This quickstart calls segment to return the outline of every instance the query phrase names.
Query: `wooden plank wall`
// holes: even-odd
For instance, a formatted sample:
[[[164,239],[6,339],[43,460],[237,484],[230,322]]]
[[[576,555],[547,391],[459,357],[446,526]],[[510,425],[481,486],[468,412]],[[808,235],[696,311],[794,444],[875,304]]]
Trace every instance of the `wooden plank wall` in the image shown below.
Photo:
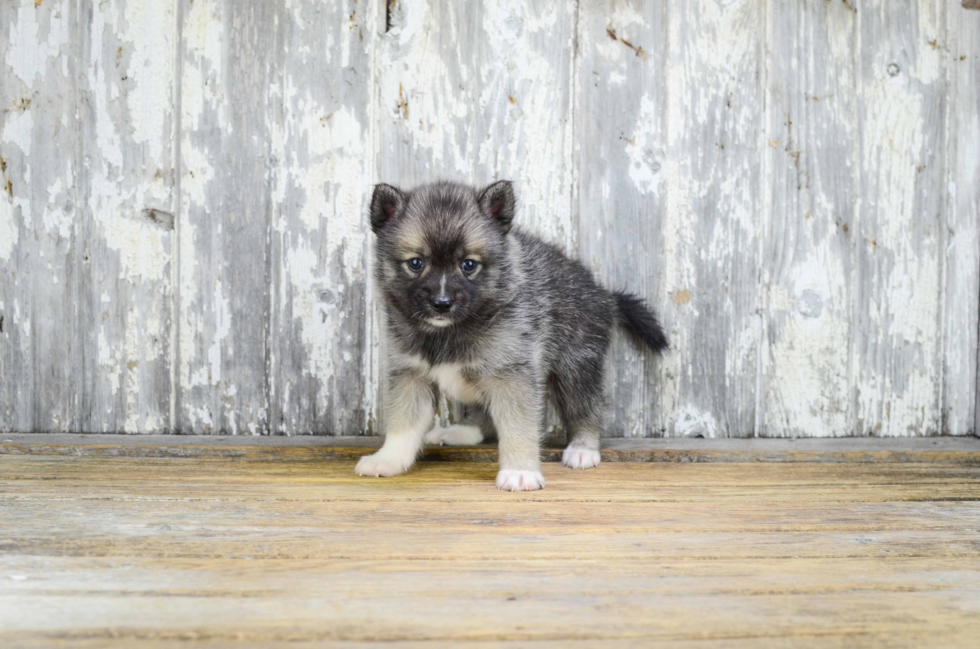
[[[20,0],[0,4],[0,431],[380,434],[381,315],[370,286],[371,238],[364,211],[373,182],[410,185],[435,178],[517,181],[521,223],[580,258],[610,287],[634,289],[657,307],[671,332],[674,350],[658,361],[617,335],[610,365],[610,436],[799,436],[972,434],[978,427],[978,306],[980,302],[980,14],[952,1],[845,0],[832,2],[695,0],[442,2],[417,0],[240,1]],[[443,403],[443,421],[459,415],[459,407]]]

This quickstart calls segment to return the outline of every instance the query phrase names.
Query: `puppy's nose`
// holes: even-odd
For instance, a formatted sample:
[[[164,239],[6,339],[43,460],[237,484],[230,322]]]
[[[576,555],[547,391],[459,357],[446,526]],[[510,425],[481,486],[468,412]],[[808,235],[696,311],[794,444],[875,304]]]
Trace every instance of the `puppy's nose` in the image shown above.
[[[432,297],[431,301],[432,305],[437,312],[447,312],[453,305],[453,300],[450,296],[443,295]]]

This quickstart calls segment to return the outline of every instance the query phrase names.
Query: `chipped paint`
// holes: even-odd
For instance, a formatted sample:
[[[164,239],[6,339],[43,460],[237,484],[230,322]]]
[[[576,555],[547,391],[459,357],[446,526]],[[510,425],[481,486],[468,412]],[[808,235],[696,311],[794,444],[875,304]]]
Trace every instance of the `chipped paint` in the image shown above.
[[[46,24],[37,22],[40,14],[31,3],[23,2],[17,10],[16,20],[9,24],[7,32],[8,45],[5,61],[11,72],[29,88],[33,87],[40,77],[44,77],[51,58],[60,57],[64,48],[69,44],[71,35],[66,11],[46,12]]]
[[[521,224],[582,258],[608,285],[633,289],[658,306],[672,336],[673,352],[661,361],[647,356],[617,333],[610,359],[611,435],[900,435],[971,432],[976,429],[980,127],[977,106],[980,28],[943,3],[870,3],[859,15],[845,4],[720,2],[595,4],[499,2],[478,9],[425,0],[397,2],[384,33],[385,2],[297,0],[243,7],[227,0],[107,0],[94,7],[83,39],[75,3],[22,1],[0,9],[3,186],[0,190],[0,370],[24,366],[26,385],[40,385],[38,393],[0,388],[0,428],[85,428],[131,432],[377,432],[383,321],[369,282],[371,237],[364,220],[365,199],[376,180],[410,185],[442,176],[481,183],[506,177],[518,181]],[[66,334],[43,313],[67,310],[82,319],[78,330]],[[462,411],[442,400],[439,417],[452,422]],[[176,422],[157,402],[173,390]],[[72,358],[63,361],[63,335],[71,335]],[[82,396],[93,412],[76,413]]]
[[[657,118],[658,107],[648,93],[640,97],[640,105],[635,129],[626,147],[630,159],[629,174],[638,192],[657,196],[662,192],[664,184],[664,174],[660,173],[662,165],[661,154],[657,149],[662,139],[658,126],[660,122]]]
[[[9,261],[19,239],[19,227],[15,219],[15,211],[13,198],[8,196],[4,193],[0,195],[0,261]]]
[[[464,13],[462,6],[427,2],[397,4],[391,29],[383,40],[379,59],[380,103],[382,110],[382,147],[388,142],[414,161],[397,169],[382,157],[382,173],[388,181],[410,185],[440,176],[481,183],[504,177],[516,180],[521,198],[521,224],[571,250],[575,239],[568,196],[570,147],[564,136],[570,115],[571,8],[554,3],[532,8],[520,0],[488,4],[474,27],[488,50],[477,65],[463,66],[454,63],[455,41],[434,43],[429,39],[435,24],[451,39]],[[461,128],[472,131],[461,138]]]

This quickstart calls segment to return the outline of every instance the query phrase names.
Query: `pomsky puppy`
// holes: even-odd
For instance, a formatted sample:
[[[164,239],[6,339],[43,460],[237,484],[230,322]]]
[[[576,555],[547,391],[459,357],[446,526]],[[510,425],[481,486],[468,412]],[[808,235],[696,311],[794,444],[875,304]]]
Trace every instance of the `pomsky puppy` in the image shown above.
[[[604,364],[613,325],[621,323],[654,351],[667,350],[669,341],[652,311],[638,297],[601,288],[586,267],[539,238],[511,227],[516,208],[512,183],[501,180],[481,190],[445,181],[404,191],[386,184],[376,185],[370,207],[371,226],[376,235],[376,282],[387,312],[388,383],[385,401],[388,424],[383,446],[377,453],[359,458],[355,471],[361,476],[394,476],[409,470],[425,443],[472,444],[497,436],[499,443],[498,488],[511,491],[536,490],[546,485],[540,470],[540,443],[546,389],[551,391],[570,439],[561,459],[566,467],[582,469],[598,466],[604,415]],[[435,384],[450,397],[479,406],[480,425],[434,428]]]

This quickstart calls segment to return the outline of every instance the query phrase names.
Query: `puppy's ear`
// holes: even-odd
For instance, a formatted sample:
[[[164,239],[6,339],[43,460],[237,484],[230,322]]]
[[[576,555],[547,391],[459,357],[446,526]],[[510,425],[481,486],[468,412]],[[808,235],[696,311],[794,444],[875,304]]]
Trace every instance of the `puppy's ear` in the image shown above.
[[[481,208],[505,233],[509,231],[515,212],[515,197],[512,182],[504,180],[491,184],[479,193],[478,202]]]
[[[377,234],[396,216],[403,207],[405,200],[404,194],[396,187],[383,183],[375,185],[370,208],[370,217],[372,230]]]

